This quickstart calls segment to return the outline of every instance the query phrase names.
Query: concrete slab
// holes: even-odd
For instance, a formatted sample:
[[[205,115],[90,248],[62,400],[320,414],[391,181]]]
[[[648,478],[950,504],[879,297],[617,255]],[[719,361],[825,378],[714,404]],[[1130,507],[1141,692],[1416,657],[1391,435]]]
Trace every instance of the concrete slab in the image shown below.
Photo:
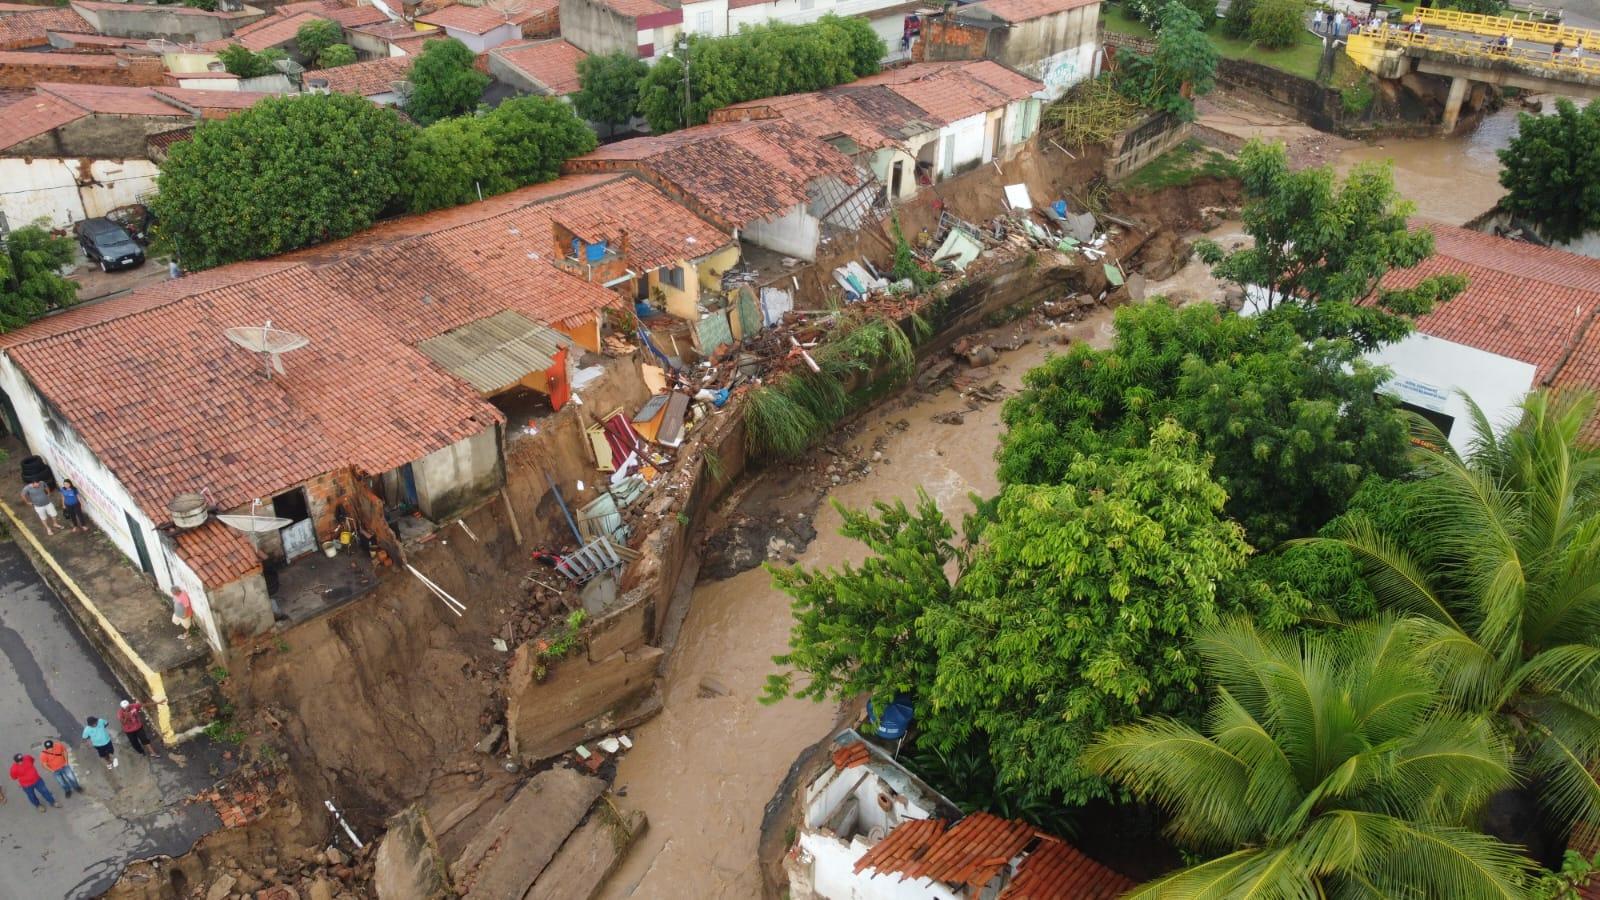
[[[506,807],[468,845],[461,857],[451,865],[452,878],[467,900],[502,900],[523,896],[567,840],[607,785],[604,781],[569,769],[555,768],[535,775]]]
[[[610,803],[609,798],[601,798],[586,822],[571,835],[525,895],[523,900],[589,900],[647,824],[643,813],[622,814]]]
[[[184,745],[185,764],[179,767],[170,756],[152,762],[140,757],[118,736],[119,767],[107,771],[89,747],[78,740],[88,714],[112,719],[123,689],[13,542],[0,543],[0,652],[8,663],[0,668],[0,755],[37,751],[44,738],[66,737],[86,793],[66,799],[49,779],[62,809],[36,813],[13,782],[5,781],[7,802],[0,806],[0,844],[8,849],[0,858],[0,900],[96,897],[109,887],[127,862],[158,855],[181,855],[201,836],[221,826],[213,810],[204,804],[184,805],[183,799],[213,784],[212,771],[221,771],[220,753],[202,738]]]

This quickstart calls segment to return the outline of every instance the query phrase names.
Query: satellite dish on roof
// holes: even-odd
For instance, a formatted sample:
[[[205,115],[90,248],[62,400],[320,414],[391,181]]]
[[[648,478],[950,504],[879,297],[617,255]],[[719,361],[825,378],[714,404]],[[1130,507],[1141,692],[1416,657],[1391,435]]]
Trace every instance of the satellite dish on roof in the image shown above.
[[[269,319],[264,326],[254,326],[232,327],[225,329],[225,335],[232,342],[248,350],[262,354],[266,377],[270,380],[274,371],[281,375],[285,372],[281,359],[281,354],[306,346],[310,340],[302,335],[273,327]]]
[[[261,505],[260,500],[254,500],[249,514],[230,514],[214,516],[217,520],[238,530],[248,533],[262,533],[273,532],[293,524],[293,520],[272,516],[255,514],[255,509]]]

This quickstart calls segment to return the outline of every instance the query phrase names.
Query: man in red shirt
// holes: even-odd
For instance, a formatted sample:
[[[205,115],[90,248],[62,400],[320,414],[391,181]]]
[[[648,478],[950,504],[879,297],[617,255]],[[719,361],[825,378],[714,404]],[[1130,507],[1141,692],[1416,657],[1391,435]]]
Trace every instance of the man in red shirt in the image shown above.
[[[142,704],[137,701],[123,700],[118,711],[119,721],[122,729],[129,742],[137,752],[152,758],[159,758],[147,731],[142,715]]]
[[[40,797],[51,806],[59,808],[60,804],[55,799],[42,779],[36,767],[32,755],[20,754],[14,755],[9,775],[24,791],[32,805],[42,813],[44,809]]]

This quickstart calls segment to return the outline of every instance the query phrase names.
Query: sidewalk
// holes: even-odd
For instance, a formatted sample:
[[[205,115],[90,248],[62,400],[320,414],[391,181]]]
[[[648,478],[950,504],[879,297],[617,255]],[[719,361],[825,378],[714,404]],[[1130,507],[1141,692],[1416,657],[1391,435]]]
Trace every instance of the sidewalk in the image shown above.
[[[151,722],[166,741],[180,740],[212,719],[218,696],[207,674],[211,664],[211,650],[196,628],[185,640],[171,622],[170,601],[96,527],[85,533],[61,532],[47,537],[37,517],[19,498],[22,485],[16,464],[0,465],[0,518],[16,539],[16,544],[65,606],[127,691],[155,704]],[[21,450],[12,445],[13,460]]]

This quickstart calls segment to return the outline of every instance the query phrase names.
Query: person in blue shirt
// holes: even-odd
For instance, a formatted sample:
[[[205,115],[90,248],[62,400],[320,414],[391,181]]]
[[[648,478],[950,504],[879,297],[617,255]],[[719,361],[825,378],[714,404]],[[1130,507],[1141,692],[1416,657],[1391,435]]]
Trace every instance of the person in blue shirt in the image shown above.
[[[64,517],[69,527],[76,531],[88,531],[88,523],[81,504],[81,497],[78,490],[71,480],[65,480],[61,483],[60,492],[62,497]]]
[[[82,738],[90,742],[108,769],[117,768],[118,762],[115,756],[115,747],[112,741],[112,737],[105,721],[91,715],[86,721],[88,726],[83,730]]]

